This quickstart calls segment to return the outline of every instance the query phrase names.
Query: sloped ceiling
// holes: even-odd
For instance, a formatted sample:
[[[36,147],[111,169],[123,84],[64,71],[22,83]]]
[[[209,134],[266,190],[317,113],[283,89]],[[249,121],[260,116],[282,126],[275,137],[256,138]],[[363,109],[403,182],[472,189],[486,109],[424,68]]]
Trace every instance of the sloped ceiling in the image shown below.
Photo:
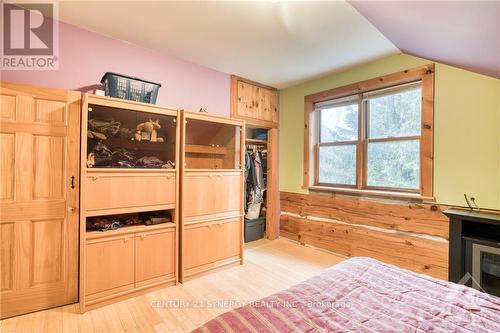
[[[252,80],[280,88],[364,62],[389,55],[399,53],[398,49],[347,2],[341,1],[319,2],[268,2],[242,1],[234,2],[212,1],[201,2],[179,1],[175,2],[165,1],[64,1],[59,4],[59,18],[63,21],[102,34],[163,52],[222,72],[239,75]]]
[[[451,1],[303,1],[296,2],[276,1],[204,1],[61,1],[59,17],[62,21],[108,36],[126,41],[227,73],[239,75],[269,85],[282,88],[375,59],[402,52],[445,63],[495,77],[500,78],[500,1],[483,2]]]
[[[350,3],[396,46],[403,52],[459,67],[494,77],[500,78],[500,1],[350,1]]]

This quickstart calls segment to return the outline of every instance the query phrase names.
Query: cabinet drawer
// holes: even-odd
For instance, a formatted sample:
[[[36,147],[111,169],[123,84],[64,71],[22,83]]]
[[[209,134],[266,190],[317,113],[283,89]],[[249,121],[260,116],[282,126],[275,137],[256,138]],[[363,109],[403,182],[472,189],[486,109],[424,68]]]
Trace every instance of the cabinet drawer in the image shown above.
[[[85,288],[86,296],[120,287],[125,287],[125,289],[132,289],[134,282],[134,238],[131,234],[120,238],[105,239],[86,244],[85,260],[86,264],[85,283]]]
[[[89,174],[86,179],[86,210],[118,209],[149,206],[166,205],[175,204],[175,174],[171,173],[159,172],[146,173],[148,172],[134,173],[108,174],[103,172]]]
[[[173,274],[175,269],[175,229],[165,231],[137,233],[135,239],[136,258],[135,269],[135,283]]]
[[[239,255],[241,248],[241,223],[239,219],[219,222],[209,222],[192,225],[186,228],[184,232],[184,252],[183,256],[184,264],[184,268],[188,269],[207,264],[220,260]]]

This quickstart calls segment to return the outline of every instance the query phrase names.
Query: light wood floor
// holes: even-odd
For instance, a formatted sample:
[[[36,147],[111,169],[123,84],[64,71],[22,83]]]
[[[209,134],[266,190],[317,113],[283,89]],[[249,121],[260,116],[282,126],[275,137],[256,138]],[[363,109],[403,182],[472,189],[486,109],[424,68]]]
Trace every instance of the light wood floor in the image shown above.
[[[189,332],[214,317],[232,308],[239,306],[239,302],[247,302],[258,299],[291,286],[312,276],[324,269],[344,260],[344,258],[316,249],[305,247],[286,239],[281,238],[274,241],[262,240],[248,244],[245,253],[245,264],[203,276],[181,284],[90,311],[82,315],[78,313],[77,304],[29,314],[0,321],[0,333],[21,332],[67,332],[71,333],[98,332]],[[222,301],[236,301],[224,306]],[[152,306],[157,300],[159,307]]]

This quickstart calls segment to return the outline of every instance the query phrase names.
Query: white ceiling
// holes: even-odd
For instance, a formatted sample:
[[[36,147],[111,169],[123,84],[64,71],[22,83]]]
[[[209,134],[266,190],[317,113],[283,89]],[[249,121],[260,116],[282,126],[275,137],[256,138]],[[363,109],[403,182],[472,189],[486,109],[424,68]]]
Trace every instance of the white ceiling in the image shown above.
[[[59,18],[65,22],[112,37],[146,47],[214,69],[280,88],[364,62],[400,52],[397,48],[350,5],[343,1],[315,2],[306,1],[302,2],[187,2],[119,1],[70,1],[59,3]]]

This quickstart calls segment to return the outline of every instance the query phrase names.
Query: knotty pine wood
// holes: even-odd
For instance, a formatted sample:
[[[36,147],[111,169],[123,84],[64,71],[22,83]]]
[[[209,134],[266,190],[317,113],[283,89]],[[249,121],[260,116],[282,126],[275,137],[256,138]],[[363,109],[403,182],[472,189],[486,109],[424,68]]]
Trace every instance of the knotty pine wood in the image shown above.
[[[448,219],[441,213],[446,207],[423,204],[384,203],[331,195],[309,195],[281,192],[281,205],[282,213],[280,221],[281,235],[298,241],[302,244],[313,245],[346,256],[367,256],[408,269],[443,279],[447,279],[448,263],[448,243],[445,239],[448,235]]]
[[[225,300],[248,301],[256,300],[289,287],[319,273],[326,268],[341,262],[344,258],[320,250],[302,246],[284,238],[272,241],[262,240],[247,244],[245,252],[246,262],[243,266],[236,266],[191,280],[183,284],[162,289],[80,314],[77,304],[33,313],[0,321],[0,332],[5,333],[30,332],[49,332],[53,333],[70,332],[74,333],[121,332],[189,332],[207,321],[237,305],[226,308],[197,308],[183,307],[155,308],[151,306],[151,301],[210,301]]]
[[[306,216],[312,216],[337,220],[353,224],[365,225],[399,231],[410,232],[448,238],[448,219],[442,214],[449,206],[417,203],[392,203],[338,195],[334,193],[316,194],[299,194],[287,192],[281,192],[281,211]]]

